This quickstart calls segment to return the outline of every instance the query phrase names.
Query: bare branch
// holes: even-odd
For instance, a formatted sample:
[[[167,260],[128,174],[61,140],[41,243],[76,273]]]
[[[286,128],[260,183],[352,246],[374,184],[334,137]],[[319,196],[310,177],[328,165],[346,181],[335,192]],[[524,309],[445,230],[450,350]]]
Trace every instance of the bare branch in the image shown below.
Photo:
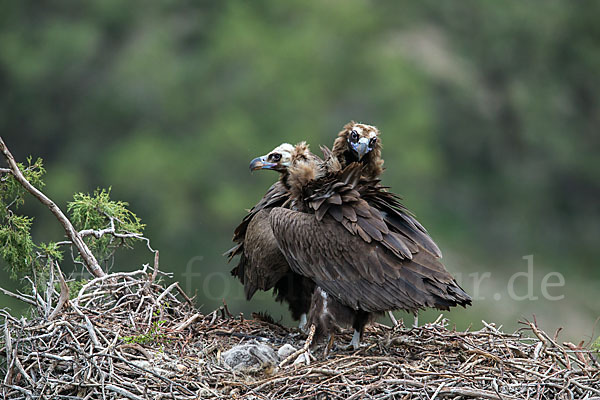
[[[0,288],[0,292],[4,294],[5,295],[12,297],[29,304],[32,305],[36,306],[37,305],[36,301],[22,295],[16,294],[5,289],[1,287]]]
[[[4,338],[0,351],[6,362],[0,364],[0,375],[6,376],[0,384],[0,393],[8,400],[30,398],[73,398],[131,399],[166,398],[178,400],[235,398],[286,399],[319,398],[388,400],[398,398],[427,398],[436,400],[454,398],[479,398],[499,400],[530,398],[598,398],[600,394],[600,370],[590,362],[595,353],[575,345],[562,345],[534,324],[515,334],[504,333],[493,323],[483,322],[480,330],[463,332],[448,328],[448,321],[442,317],[414,328],[371,325],[366,333],[365,346],[356,351],[336,348],[329,357],[306,356],[311,340],[296,331],[271,322],[230,317],[222,307],[205,316],[190,305],[170,286],[153,283],[150,265],[140,270],[127,273],[114,273],[88,282],[67,312],[61,312],[51,321],[44,317],[44,310],[35,311],[27,318],[12,318],[0,309],[0,315],[5,317],[0,333]],[[222,354],[233,347],[255,339],[276,350],[286,344],[292,346],[290,358],[283,351],[274,362],[248,372],[225,366]],[[291,366],[287,364],[302,354],[312,361],[310,366],[298,362]],[[160,316],[155,313],[156,305],[169,298],[169,305]],[[350,333],[342,331],[335,338],[339,344],[350,341]],[[59,294],[54,289],[51,303],[56,304]],[[569,358],[569,368],[562,357]]]
[[[39,190],[32,185],[25,177],[19,168],[13,156],[0,136],[0,149],[8,163],[12,173],[19,183],[31,194],[35,197],[51,211],[62,225],[68,238],[74,243],[85,262],[86,267],[90,273],[97,277],[100,277],[105,275],[98,262],[70,221],[55,203]]]
[[[56,262],[57,271],[61,290],[59,300],[55,308],[48,318],[48,320],[53,320],[61,311],[64,306],[67,302],[69,298],[69,290],[62,273],[57,263]]]

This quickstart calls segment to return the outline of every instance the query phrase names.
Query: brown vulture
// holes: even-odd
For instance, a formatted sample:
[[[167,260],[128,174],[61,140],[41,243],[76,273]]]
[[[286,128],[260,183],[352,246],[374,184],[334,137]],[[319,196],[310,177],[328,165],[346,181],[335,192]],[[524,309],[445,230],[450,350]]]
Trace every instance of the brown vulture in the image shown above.
[[[287,261],[292,271],[313,281],[316,285],[311,302],[307,327],[314,323],[318,337],[335,334],[339,327],[352,326],[355,331],[351,344],[357,348],[365,326],[375,315],[386,311],[400,309],[412,312],[429,307],[446,310],[453,306],[470,304],[471,300],[439,261],[440,251],[423,226],[401,205],[397,196],[387,191],[373,175],[372,171],[381,170],[381,160],[373,157],[369,163],[352,162],[353,149],[359,158],[369,144],[355,128],[349,131],[351,140],[346,139],[346,148],[324,161],[296,152],[304,150],[295,147],[286,177],[292,208],[275,207],[270,212],[268,218],[279,249]],[[342,130],[336,142],[348,137]],[[353,131],[360,135],[357,141]]]
[[[310,152],[304,142],[295,146],[286,143],[279,146],[266,155],[252,160],[250,166],[251,171],[263,169],[276,170],[280,175],[278,181],[272,185],[260,201],[248,213],[234,232],[233,240],[237,245],[224,254],[231,260],[234,256],[240,255],[238,265],[231,270],[231,274],[239,279],[244,286],[245,295],[247,300],[251,299],[257,290],[267,291],[273,289],[277,301],[287,303],[294,320],[299,320],[302,328],[306,321],[306,315],[309,309],[311,296],[314,289],[314,283],[309,279],[292,271],[285,258],[281,253],[272,232],[269,220],[269,213],[275,207],[290,207],[289,187],[287,180],[289,176],[288,169],[292,162],[292,154],[297,154],[311,159],[320,160]]]
[[[233,241],[238,244],[224,254],[231,259],[236,256],[240,256],[238,264],[230,273],[242,282],[247,300],[251,299],[257,290],[267,291],[273,288],[277,301],[288,303],[293,320],[300,320],[300,326],[304,327],[315,284],[309,279],[290,270],[289,265],[279,250],[268,220],[269,211],[274,207],[293,207],[290,200],[287,168],[292,164],[292,154],[318,162],[320,159],[309,151],[308,146],[302,142],[295,146],[285,143],[279,146],[264,156],[258,157],[252,160],[250,166],[251,171],[262,169],[274,170],[280,173],[279,181],[272,185],[257,205],[253,207],[234,231]],[[331,157],[329,161],[329,169],[338,169],[352,162],[365,162],[365,170],[375,177],[381,173],[380,145],[377,139],[379,133],[375,127],[351,122],[343,127],[334,143],[333,155],[328,149],[324,149],[326,156]],[[330,165],[337,159],[340,164]]]

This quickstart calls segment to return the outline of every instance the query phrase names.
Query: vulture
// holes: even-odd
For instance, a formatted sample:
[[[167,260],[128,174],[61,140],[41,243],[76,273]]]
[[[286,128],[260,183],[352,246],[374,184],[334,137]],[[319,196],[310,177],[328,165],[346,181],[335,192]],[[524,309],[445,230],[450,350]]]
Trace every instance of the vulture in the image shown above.
[[[310,152],[306,143],[302,142],[295,146],[285,143],[279,146],[264,156],[253,159],[250,164],[250,171],[265,169],[280,172],[279,180],[272,185],[260,201],[248,213],[234,232],[233,240],[237,245],[225,253],[230,260],[236,256],[240,257],[237,266],[231,270],[231,274],[243,283],[246,300],[250,300],[257,290],[267,291],[273,288],[277,301],[287,303],[294,320],[300,320],[300,328],[304,326],[314,290],[313,281],[292,271],[279,249],[270,227],[268,217],[272,208],[277,207],[291,208],[292,204],[289,193],[288,168],[294,162],[310,160],[320,163],[320,159]],[[363,124],[358,124],[352,121],[343,127],[334,143],[333,153],[326,148],[322,149],[328,158],[329,169],[338,169],[352,162],[364,162],[366,170],[374,177],[382,172],[380,156],[381,148],[377,138],[379,133],[375,127]],[[292,160],[293,154],[297,159]]]
[[[342,327],[354,327],[351,346],[358,348],[365,326],[377,315],[387,311],[400,309],[411,312],[430,307],[445,310],[458,305],[467,306],[472,300],[457,283],[439,260],[441,256],[440,250],[424,228],[402,205],[398,196],[388,191],[376,178],[382,171],[382,161],[374,149],[379,149],[376,132],[352,124],[341,131],[331,152],[325,149],[326,157],[325,161],[309,156],[306,148],[296,147],[291,155],[285,178],[291,207],[274,206],[269,212],[268,220],[279,250],[293,272],[312,281],[315,285],[310,302],[307,326],[315,325],[317,339],[327,336],[331,338]]]
[[[233,241],[238,244],[224,254],[231,259],[236,256],[240,256],[238,264],[231,270],[231,274],[239,279],[243,285],[246,299],[250,300],[257,290],[267,291],[273,289],[277,301],[287,303],[294,320],[300,320],[300,328],[304,326],[314,287],[313,281],[292,271],[285,258],[281,253],[272,232],[269,220],[269,213],[275,207],[281,207],[285,208],[290,206],[289,186],[287,180],[289,176],[288,168],[292,163],[292,153],[308,159],[320,160],[308,150],[308,146],[304,142],[294,146],[285,142],[264,156],[253,159],[250,164],[250,171],[265,169],[279,171],[279,180],[271,186],[261,200],[248,213],[234,232]]]

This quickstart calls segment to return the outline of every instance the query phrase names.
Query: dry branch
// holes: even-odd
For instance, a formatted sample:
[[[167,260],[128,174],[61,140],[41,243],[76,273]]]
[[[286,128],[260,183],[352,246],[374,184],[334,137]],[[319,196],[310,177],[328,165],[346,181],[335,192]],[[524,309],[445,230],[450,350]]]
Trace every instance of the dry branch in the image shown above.
[[[85,263],[86,267],[91,274],[97,277],[105,276],[105,274],[95,257],[83,240],[80,234],[74,228],[70,221],[55,203],[43,193],[32,185],[25,177],[19,168],[13,156],[0,136],[0,150],[3,154],[10,168],[11,172],[15,178],[25,189],[42,203],[52,212],[63,227],[67,236],[77,248]]]
[[[220,354],[234,346],[252,340],[260,340],[276,349],[288,343],[303,353],[306,337],[296,330],[263,321],[230,317],[223,307],[204,316],[171,286],[165,287],[153,280],[153,274],[146,265],[142,270],[129,273],[116,273],[92,280],[82,288],[75,299],[67,301],[51,321],[41,310],[31,319],[16,319],[0,309],[0,315],[4,316],[3,337],[0,352],[6,360],[0,367],[4,379],[0,387],[5,399],[50,398],[154,399],[239,398],[274,399],[303,398],[370,399],[423,398],[436,399],[461,398],[508,399],[533,398],[571,399],[600,397],[600,371],[595,360],[596,355],[577,346],[561,345],[531,322],[526,322],[522,330],[513,334],[504,333],[492,323],[483,322],[483,328],[474,332],[460,332],[449,329],[444,318],[417,328],[405,328],[401,322],[394,329],[378,323],[367,331],[365,346],[357,351],[342,350],[342,346],[350,340],[349,332],[338,337],[337,345],[326,359],[318,349],[313,353],[319,356],[308,366],[301,363],[289,366],[290,359],[258,372],[244,375],[220,364]],[[53,308],[60,301],[61,294],[55,291],[48,301]]]

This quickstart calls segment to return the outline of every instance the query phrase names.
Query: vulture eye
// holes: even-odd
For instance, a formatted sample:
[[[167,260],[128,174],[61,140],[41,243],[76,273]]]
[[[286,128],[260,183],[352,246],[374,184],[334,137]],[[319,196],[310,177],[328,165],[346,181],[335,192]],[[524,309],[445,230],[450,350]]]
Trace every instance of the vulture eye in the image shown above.
[[[271,155],[271,159],[275,162],[279,162],[281,159],[281,154],[277,153],[275,153]]]
[[[352,142],[357,142],[359,137],[358,132],[356,130],[352,130],[351,133],[351,138]]]
[[[377,142],[377,137],[373,137],[370,141],[369,146],[370,147],[372,148]]]

